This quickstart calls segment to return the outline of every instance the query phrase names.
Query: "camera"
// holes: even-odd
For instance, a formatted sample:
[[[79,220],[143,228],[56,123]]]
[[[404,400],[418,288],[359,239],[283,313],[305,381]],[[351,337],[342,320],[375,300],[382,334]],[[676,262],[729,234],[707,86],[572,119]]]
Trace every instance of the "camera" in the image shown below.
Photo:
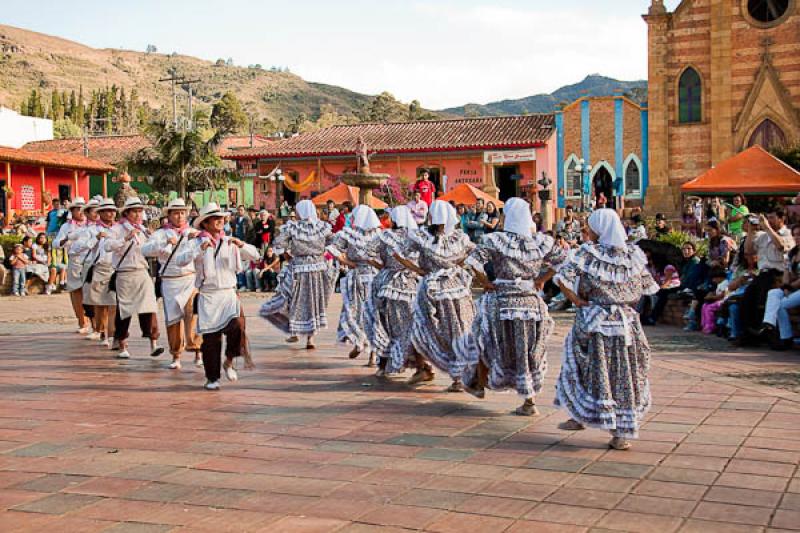
[[[753,225],[757,225],[761,222],[760,221],[759,217],[755,215],[752,215],[748,217],[748,219],[749,223]]]

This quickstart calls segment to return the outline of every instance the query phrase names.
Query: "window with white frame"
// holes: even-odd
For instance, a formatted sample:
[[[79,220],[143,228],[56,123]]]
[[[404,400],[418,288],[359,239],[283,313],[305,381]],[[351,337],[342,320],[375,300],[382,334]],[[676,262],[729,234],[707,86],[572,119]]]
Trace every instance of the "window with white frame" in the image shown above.
[[[642,196],[642,175],[640,165],[637,159],[633,157],[630,157],[626,164],[624,172],[624,191],[626,197],[639,198]]]

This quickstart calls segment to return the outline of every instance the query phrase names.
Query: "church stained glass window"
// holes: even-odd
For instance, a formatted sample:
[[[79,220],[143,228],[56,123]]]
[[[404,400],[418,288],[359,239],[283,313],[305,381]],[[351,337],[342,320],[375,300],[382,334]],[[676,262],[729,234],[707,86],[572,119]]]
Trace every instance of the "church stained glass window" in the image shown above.
[[[697,123],[702,121],[702,85],[700,77],[696,70],[690,67],[683,72],[679,80],[679,121],[681,124],[692,123]]]

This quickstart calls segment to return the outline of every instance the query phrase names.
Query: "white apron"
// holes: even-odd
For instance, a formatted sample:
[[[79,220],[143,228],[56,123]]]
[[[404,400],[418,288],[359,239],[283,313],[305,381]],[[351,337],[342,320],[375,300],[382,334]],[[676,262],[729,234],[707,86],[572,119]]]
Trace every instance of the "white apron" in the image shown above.
[[[195,285],[195,273],[190,273],[180,277],[162,278],[161,290],[165,316],[165,323],[168,326],[181,322],[184,318],[184,310],[196,290]]]
[[[155,295],[153,282],[147,270],[141,269],[129,271],[118,271],[116,280],[117,288],[117,302],[120,318],[125,319],[135,315],[150,313],[157,313],[157,303]]]
[[[240,302],[236,290],[232,288],[228,289],[220,289],[201,291],[198,295],[198,315],[197,330],[199,334],[204,334],[217,332],[225,328],[232,319],[240,317]]]
[[[87,305],[100,306],[113,306],[117,304],[117,297],[115,292],[109,290],[109,283],[113,270],[111,264],[97,262],[94,267],[91,283],[86,283],[83,288],[84,303]]]
[[[72,292],[81,289],[83,285],[83,258],[79,256],[69,256],[67,270],[66,289],[68,292]]]

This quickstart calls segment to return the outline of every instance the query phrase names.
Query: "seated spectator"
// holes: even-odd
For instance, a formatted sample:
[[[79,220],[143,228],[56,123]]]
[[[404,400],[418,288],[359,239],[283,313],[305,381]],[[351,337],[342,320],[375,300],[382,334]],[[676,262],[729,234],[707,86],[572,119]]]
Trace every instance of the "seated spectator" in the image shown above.
[[[336,207],[334,200],[328,200],[326,203],[327,213],[325,218],[323,219],[333,226],[336,222],[339,216],[339,211]]]
[[[564,216],[556,225],[555,231],[557,235],[562,235],[571,246],[576,246],[580,243],[581,229],[581,225],[579,220],[574,215],[574,210],[572,206],[568,204],[565,208]]]
[[[655,229],[656,237],[664,236],[669,234],[671,230],[667,223],[666,216],[662,213],[657,213],[655,220]]]
[[[712,220],[707,223],[706,229],[709,244],[708,257],[708,263],[710,268],[717,268],[727,269],[730,263],[737,250],[737,246],[734,240],[728,236],[723,234],[720,223],[716,220]]]
[[[709,278],[714,289],[706,294],[704,300],[701,311],[701,324],[703,333],[710,334],[714,332],[717,324],[717,314],[723,304],[725,299],[728,295],[728,289],[729,283],[725,269],[717,268],[711,271]]]
[[[4,248],[0,245],[0,287],[4,286],[7,273],[5,252]]]
[[[662,315],[668,301],[669,296],[677,292],[680,287],[680,276],[676,267],[670,264],[656,263],[651,255],[647,253],[650,265],[651,274],[660,288],[658,292],[652,297],[652,308],[650,312],[641,322],[646,325],[655,325]]]
[[[34,243],[28,236],[23,240],[23,244],[26,248],[26,255],[28,255],[30,262],[27,268],[27,289],[29,289],[35,276],[41,279],[45,288],[45,294],[50,295],[55,287],[51,285],[51,280],[55,279],[55,273],[50,271],[49,244],[45,233],[39,233]]]
[[[741,321],[749,338],[744,341],[755,340],[760,332],[760,327],[764,320],[764,311],[768,292],[775,288],[780,287],[783,274],[786,270],[786,255],[793,246],[794,242],[791,233],[784,223],[785,213],[783,207],[775,207],[766,216],[760,215],[759,226],[764,230],[758,233],[753,223],[748,225],[744,248],[747,255],[757,256],[759,272],[743,295],[741,309]]]
[[[696,237],[699,237],[698,224],[694,208],[691,204],[686,204],[683,213],[681,220],[681,230],[684,232]]]
[[[634,243],[638,242],[640,240],[647,239],[647,230],[644,223],[642,216],[638,214],[635,214],[631,216],[629,229],[628,240]]]
[[[244,288],[251,292],[256,292],[261,289],[261,282],[263,266],[263,260],[259,259],[258,261],[250,261],[246,266],[244,270],[240,275],[244,278],[239,281],[244,281]]]
[[[270,243],[271,236],[270,219],[271,218],[269,214],[266,210],[260,210],[253,224],[253,231],[254,239],[251,243],[259,249],[261,250]]]
[[[705,285],[707,278],[707,265],[697,256],[695,243],[690,242],[685,242],[682,246],[682,254],[684,259],[684,263],[680,272],[680,280],[681,294],[685,297],[690,298],[690,303],[686,313],[683,318],[687,321],[686,331],[695,331],[700,328],[698,322],[700,304],[704,299],[708,291]]]
[[[270,292],[276,290],[278,283],[278,277],[281,267],[281,259],[279,255],[274,253],[273,247],[268,246],[263,256],[263,268],[261,274],[261,290],[264,292]]]
[[[547,230],[544,226],[544,222],[541,213],[537,212],[533,214],[532,218],[535,225],[535,232],[539,233],[543,233]]]
[[[788,311],[800,305],[800,226],[793,226],[792,235],[795,245],[788,255],[788,268],[783,272],[782,286],[768,291],[763,322],[760,334],[767,335],[773,349],[784,349],[789,347],[794,336]]]

